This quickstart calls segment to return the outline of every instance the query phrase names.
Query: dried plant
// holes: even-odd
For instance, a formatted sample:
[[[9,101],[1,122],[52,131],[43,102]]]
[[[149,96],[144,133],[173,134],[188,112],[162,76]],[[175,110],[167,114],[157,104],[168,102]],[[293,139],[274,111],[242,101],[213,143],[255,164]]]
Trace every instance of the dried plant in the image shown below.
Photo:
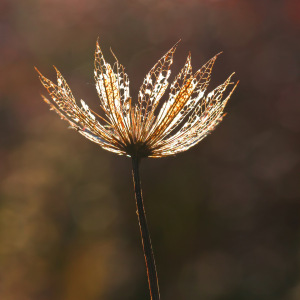
[[[44,101],[76,130],[85,137],[98,144],[104,149],[120,154],[126,155],[132,158],[134,187],[140,228],[149,284],[151,299],[156,300],[160,299],[156,268],[144,208],[140,183],[139,166],[140,159],[146,157],[163,157],[176,154],[185,151],[199,142],[211,132],[223,118],[226,104],[237,84],[235,84],[224,100],[223,95],[228,86],[233,84],[231,80],[232,75],[222,84],[206,95],[206,90],[210,80],[212,69],[218,55],[215,56],[193,74],[191,64],[191,55],[189,54],[185,64],[170,86],[169,98],[161,107],[157,114],[159,102],[167,89],[170,70],[177,44],[172,47],[154,66],[146,76],[139,91],[137,104],[133,104],[130,96],[128,75],[113,53],[115,60],[113,67],[105,61],[98,42],[97,41],[95,55],[95,68],[94,75],[96,83],[96,87],[100,100],[100,106],[104,112],[104,118],[91,110],[85,102],[81,99],[81,108],[77,105],[74,96],[65,80],[57,69],[57,85],[45,77],[38,71],[40,80],[51,96],[51,101],[43,96]]]

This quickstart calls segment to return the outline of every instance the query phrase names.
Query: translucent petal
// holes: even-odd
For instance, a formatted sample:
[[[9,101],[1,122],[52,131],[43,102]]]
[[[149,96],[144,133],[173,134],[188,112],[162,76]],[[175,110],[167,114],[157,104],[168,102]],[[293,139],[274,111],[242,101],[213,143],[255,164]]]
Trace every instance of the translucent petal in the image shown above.
[[[154,114],[154,111],[158,104],[168,85],[168,79],[170,75],[170,67],[173,61],[173,55],[176,49],[178,42],[159,60],[149,72],[146,76],[142,85],[139,91],[138,97],[139,109],[139,116],[141,124],[141,130],[149,127],[149,119],[147,120],[146,116],[150,116],[150,120],[152,120],[151,116]]]

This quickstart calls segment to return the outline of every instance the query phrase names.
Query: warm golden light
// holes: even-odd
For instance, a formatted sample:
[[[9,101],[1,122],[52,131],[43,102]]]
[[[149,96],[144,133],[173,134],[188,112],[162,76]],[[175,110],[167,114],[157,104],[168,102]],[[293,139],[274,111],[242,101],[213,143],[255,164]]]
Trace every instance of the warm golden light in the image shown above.
[[[65,80],[57,69],[57,85],[46,78],[39,72],[41,82],[47,89],[51,97],[51,101],[44,97],[45,101],[64,119],[68,121],[72,127],[87,138],[109,151],[134,157],[162,157],[179,153],[188,149],[200,141],[211,132],[222,119],[225,106],[236,85],[231,90],[228,96],[223,99],[223,94],[228,86],[232,84],[231,79],[232,75],[222,84],[206,95],[206,90],[210,80],[212,69],[218,55],[215,56],[193,74],[191,64],[191,55],[189,54],[185,64],[170,86],[169,99],[161,106],[160,111],[156,114],[157,107],[168,86],[168,79],[171,73],[170,68],[177,43],[158,61],[146,76],[138,94],[138,103],[133,106],[129,91],[129,80],[123,66],[119,63],[114,54],[116,61],[112,67],[104,58],[98,42],[97,41],[95,55],[95,70],[94,75],[96,83],[96,87],[100,100],[100,105],[107,118],[103,118],[91,111],[85,102],[81,99],[81,108],[77,105],[70,89]],[[106,123],[100,123],[100,119]]]

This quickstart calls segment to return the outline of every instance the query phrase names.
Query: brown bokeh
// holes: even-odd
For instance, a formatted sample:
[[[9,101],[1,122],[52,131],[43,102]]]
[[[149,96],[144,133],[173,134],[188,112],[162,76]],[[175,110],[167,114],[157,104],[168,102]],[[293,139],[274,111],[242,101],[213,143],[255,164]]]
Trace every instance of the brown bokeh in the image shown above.
[[[1,69],[0,92],[0,247],[0,299],[7,300],[130,300],[149,299],[144,263],[134,203],[130,160],[105,151],[72,131],[41,101],[40,93],[46,94],[33,68],[37,66],[46,77],[55,79],[52,63],[62,72],[78,101],[82,98],[96,110],[98,101],[93,80],[93,53],[98,35],[106,58],[113,61],[109,51],[110,45],[126,69],[131,81],[131,95],[135,98],[145,75],[157,60],[176,42],[181,39],[172,70],[173,77],[182,66],[190,49],[194,71],[219,51],[223,51],[214,69],[211,89],[222,82],[234,70],[240,82],[226,109],[228,114],[215,132],[189,151],[173,158],[149,159],[142,162],[142,178],[145,202],[157,264],[162,299],[179,300],[296,300],[300,299],[300,79],[300,0],[106,0],[2,0],[0,4],[0,55]]]

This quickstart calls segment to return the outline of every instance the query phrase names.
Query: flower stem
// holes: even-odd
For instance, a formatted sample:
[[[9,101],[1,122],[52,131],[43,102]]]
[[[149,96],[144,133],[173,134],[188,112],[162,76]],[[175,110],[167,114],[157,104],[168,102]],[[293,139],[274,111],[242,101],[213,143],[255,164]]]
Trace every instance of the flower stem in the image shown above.
[[[149,231],[147,225],[146,217],[143,202],[141,187],[139,169],[139,158],[133,158],[132,159],[133,177],[135,194],[137,211],[138,218],[141,235],[144,254],[147,272],[151,300],[159,300],[160,298],[158,282],[155,261],[153,252],[151,242]]]

